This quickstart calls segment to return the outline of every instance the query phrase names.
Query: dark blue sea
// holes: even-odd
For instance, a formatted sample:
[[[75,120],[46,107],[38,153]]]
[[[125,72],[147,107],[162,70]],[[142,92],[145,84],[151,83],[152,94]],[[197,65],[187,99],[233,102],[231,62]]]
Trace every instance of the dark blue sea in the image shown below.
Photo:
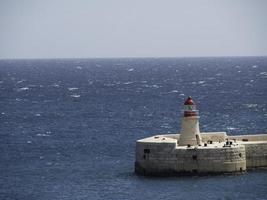
[[[196,199],[200,200],[213,199],[267,199],[267,171],[255,170],[238,176],[176,177],[143,177],[134,174],[135,149],[135,140],[157,134],[178,132],[180,128],[181,109],[187,96],[192,95],[200,111],[200,131],[226,131],[229,135],[244,134],[267,133],[267,57],[225,57],[223,58],[187,58],[103,59],[0,60],[0,200],[92,200],[145,199]]]

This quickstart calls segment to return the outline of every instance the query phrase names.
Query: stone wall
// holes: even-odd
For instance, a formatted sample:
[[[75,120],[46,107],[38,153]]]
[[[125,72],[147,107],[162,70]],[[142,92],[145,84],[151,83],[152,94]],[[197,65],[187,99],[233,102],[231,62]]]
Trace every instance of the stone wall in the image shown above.
[[[249,143],[244,143],[246,151],[246,156],[247,168],[250,168],[267,167],[267,142],[265,143],[251,143],[247,142]]]
[[[227,137],[228,139],[235,140],[241,144],[245,146],[246,152],[246,157],[247,167],[248,169],[255,168],[263,167],[267,167],[267,134],[259,134],[255,135],[247,135],[229,136]]]
[[[245,147],[241,145],[230,147],[211,148],[207,147],[196,148],[194,147],[185,147],[181,148],[176,146],[176,143],[167,143],[163,144],[147,143],[137,142],[136,151],[136,158],[135,169],[137,173],[142,174],[153,175],[157,175],[164,174],[162,175],[173,174],[187,174],[196,173],[200,174],[207,173],[227,173],[238,172],[246,170]]]

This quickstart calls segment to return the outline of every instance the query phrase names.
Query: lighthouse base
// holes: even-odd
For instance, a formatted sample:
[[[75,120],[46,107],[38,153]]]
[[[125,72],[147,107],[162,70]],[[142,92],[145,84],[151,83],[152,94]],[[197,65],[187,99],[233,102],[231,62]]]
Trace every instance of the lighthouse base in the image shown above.
[[[137,174],[158,176],[175,175],[202,175],[242,173],[251,168],[262,167],[267,167],[267,135],[235,136],[228,136],[224,133],[201,133],[202,137],[203,145],[199,146],[177,146],[180,134],[160,135],[139,140],[136,142],[136,154],[135,171]]]

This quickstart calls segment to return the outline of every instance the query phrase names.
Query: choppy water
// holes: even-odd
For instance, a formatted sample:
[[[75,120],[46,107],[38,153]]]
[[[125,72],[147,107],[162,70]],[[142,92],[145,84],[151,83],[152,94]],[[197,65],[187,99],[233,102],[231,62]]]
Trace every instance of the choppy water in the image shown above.
[[[200,110],[200,127],[202,131],[226,131],[230,134],[267,133],[267,57],[252,57],[250,58],[218,58],[142,59],[66,59],[44,60],[0,60],[0,69],[0,199],[118,199],[237,199],[267,199],[267,171],[250,172],[242,176],[152,178],[136,176],[133,172],[135,140],[159,133],[174,133],[179,131],[182,105],[185,98],[189,95],[193,96]]]

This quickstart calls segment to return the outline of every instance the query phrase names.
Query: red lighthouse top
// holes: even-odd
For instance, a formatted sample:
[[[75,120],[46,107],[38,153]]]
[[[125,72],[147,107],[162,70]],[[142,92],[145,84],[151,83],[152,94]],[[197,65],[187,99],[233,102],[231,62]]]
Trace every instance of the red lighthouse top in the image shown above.
[[[195,105],[195,104],[191,96],[189,96],[185,102],[184,105]]]
[[[198,110],[196,109],[196,105],[193,100],[191,96],[189,96],[185,102],[184,105],[184,117],[189,117],[198,116]]]

